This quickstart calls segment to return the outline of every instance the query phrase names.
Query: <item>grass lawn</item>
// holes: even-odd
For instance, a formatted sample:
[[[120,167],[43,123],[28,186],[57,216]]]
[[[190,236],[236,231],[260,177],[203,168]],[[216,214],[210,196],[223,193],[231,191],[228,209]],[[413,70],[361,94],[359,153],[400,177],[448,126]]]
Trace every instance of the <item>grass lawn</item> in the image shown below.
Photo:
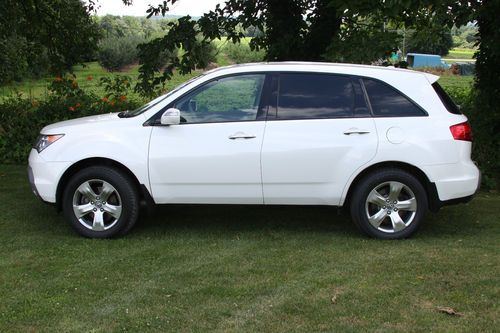
[[[0,332],[35,332],[181,331],[310,332],[317,331],[482,332],[493,332],[499,328],[500,215],[500,195],[482,194],[469,204],[444,208],[437,214],[429,214],[426,223],[413,239],[401,241],[377,241],[361,236],[345,215],[337,215],[335,208],[313,207],[172,206],[159,209],[154,215],[144,218],[128,237],[116,240],[91,240],[78,237],[53,208],[38,201],[30,192],[24,166],[0,166],[0,200],[2,207],[0,220]],[[450,307],[464,315],[453,316],[437,311],[440,306]]]

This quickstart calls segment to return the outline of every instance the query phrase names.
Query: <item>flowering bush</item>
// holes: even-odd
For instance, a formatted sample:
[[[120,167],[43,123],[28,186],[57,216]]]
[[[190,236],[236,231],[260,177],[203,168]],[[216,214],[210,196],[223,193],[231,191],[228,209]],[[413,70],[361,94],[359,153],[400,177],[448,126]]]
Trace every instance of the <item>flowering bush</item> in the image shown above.
[[[140,101],[127,98],[126,94],[130,88],[130,83],[125,82],[105,88],[107,96],[101,97],[92,92],[81,89],[74,76],[56,77],[48,87],[49,93],[47,99],[39,100],[23,96],[22,94],[15,94],[0,101],[0,163],[26,163],[27,157],[34,141],[43,127],[52,123],[79,117],[119,111],[130,109],[134,109],[140,105]]]

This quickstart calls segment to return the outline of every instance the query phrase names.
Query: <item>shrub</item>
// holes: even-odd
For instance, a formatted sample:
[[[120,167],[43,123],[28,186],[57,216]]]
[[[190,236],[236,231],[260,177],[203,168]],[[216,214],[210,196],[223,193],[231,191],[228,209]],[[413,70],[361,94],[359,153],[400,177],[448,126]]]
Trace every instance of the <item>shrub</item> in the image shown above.
[[[477,162],[482,174],[482,187],[485,189],[493,189],[499,186],[500,181],[499,176],[496,172],[500,167],[500,153],[498,149],[498,143],[489,136],[484,134],[491,130],[492,123],[487,119],[484,119],[481,108],[477,107],[475,92],[471,87],[446,87],[446,91],[455,102],[456,104],[460,105],[461,111],[467,116],[472,127],[472,131],[474,136],[472,154],[472,159]]]
[[[114,38],[107,38],[102,40],[99,44],[98,53],[97,55],[99,64],[109,71],[117,71],[122,69],[126,66],[138,62],[138,54],[137,47],[140,43],[145,42],[143,38],[136,36],[126,36],[128,37]]]
[[[197,66],[201,68],[206,68],[211,63],[216,61],[217,52],[217,48],[214,42],[209,42],[198,39],[192,52],[194,57],[198,62]]]
[[[49,94],[47,99],[40,101],[24,97],[22,94],[16,94],[0,101],[0,163],[26,163],[32,145],[38,134],[43,127],[52,123],[79,117],[120,111],[130,109],[134,109],[141,104],[137,101],[128,99],[126,94],[131,86],[122,81],[117,85],[112,84],[104,88],[109,95],[101,98],[93,93],[82,90],[76,81],[74,76],[56,77],[48,87]]]
[[[264,50],[255,51],[251,50],[249,45],[240,43],[238,44],[228,42],[224,49],[225,52],[230,59],[236,63],[244,63],[259,62],[263,60],[265,56]]]

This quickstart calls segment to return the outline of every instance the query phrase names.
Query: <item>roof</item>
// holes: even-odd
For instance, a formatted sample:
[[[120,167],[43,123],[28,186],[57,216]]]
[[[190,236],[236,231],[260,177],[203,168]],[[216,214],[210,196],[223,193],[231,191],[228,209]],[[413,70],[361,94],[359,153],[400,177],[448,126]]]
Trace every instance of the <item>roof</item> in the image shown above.
[[[206,74],[210,74],[222,71],[235,72],[241,72],[250,70],[261,71],[301,71],[300,67],[307,67],[307,71],[323,71],[342,74],[363,75],[371,76],[370,73],[377,73],[380,75],[385,75],[382,73],[400,75],[423,75],[432,83],[438,80],[440,78],[432,74],[411,70],[392,67],[387,67],[367,65],[340,63],[316,62],[310,62],[288,61],[286,62],[269,62],[251,63],[239,64],[221,67],[206,72]]]

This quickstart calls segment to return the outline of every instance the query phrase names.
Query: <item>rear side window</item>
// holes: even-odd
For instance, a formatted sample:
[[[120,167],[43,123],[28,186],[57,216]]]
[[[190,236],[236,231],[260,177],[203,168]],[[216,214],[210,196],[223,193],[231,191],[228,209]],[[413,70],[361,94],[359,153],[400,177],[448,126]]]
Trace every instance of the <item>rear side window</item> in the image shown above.
[[[435,91],[442,102],[448,111],[453,114],[461,114],[459,107],[457,106],[451,98],[437,82],[434,82],[432,85]]]
[[[277,119],[315,119],[328,118],[349,117],[353,117],[354,92],[350,77],[345,76],[324,74],[283,73],[280,76]]]
[[[395,117],[426,116],[425,112],[416,105],[404,95],[392,87],[385,83],[371,79],[363,79],[364,86],[368,95],[374,116],[383,117]]]

